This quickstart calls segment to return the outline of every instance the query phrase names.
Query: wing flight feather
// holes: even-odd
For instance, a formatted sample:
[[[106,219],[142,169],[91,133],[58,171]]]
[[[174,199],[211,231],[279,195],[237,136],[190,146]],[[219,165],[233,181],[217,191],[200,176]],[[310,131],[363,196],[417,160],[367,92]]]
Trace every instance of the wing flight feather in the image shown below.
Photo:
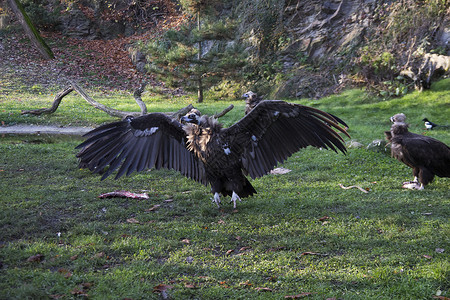
[[[117,169],[116,179],[124,175],[129,175],[133,172],[152,168],[159,169],[164,168],[173,169],[192,179],[206,185],[204,165],[195,155],[186,148],[186,136],[181,124],[177,121],[161,113],[152,113],[135,119],[131,118],[101,126],[86,134],[87,140],[75,147],[80,150],[77,156],[80,161],[80,167],[87,167],[96,173],[103,172],[102,180],[110,175]]]
[[[337,133],[340,132],[348,136],[347,131],[338,124],[346,125],[342,120],[318,109],[276,100],[266,100],[259,103],[254,109],[238,122],[224,130],[224,135],[233,137],[234,148],[241,153],[241,158],[244,168],[252,178],[260,177],[271,171],[277,164],[281,163],[294,153],[308,146],[312,146],[345,153],[346,149],[342,137]]]

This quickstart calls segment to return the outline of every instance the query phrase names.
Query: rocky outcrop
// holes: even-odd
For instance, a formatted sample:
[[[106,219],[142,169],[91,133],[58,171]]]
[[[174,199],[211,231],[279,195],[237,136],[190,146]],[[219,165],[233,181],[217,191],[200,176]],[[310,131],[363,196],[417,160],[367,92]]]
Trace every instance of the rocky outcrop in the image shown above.
[[[425,59],[426,49],[439,49],[450,56],[450,19],[447,13],[430,12],[431,8],[426,9],[427,5],[412,0],[403,5],[414,4],[413,9],[409,10],[410,15],[404,16],[399,12],[402,7],[399,3],[386,0],[330,0],[326,1],[312,0],[305,1],[289,0],[280,1],[270,0],[264,3],[273,3],[265,6],[259,0],[244,0],[241,7],[259,6],[260,10],[268,9],[271,13],[256,12],[242,10],[240,15],[245,25],[240,27],[243,40],[248,43],[250,51],[256,55],[261,55],[261,43],[270,38],[278,38],[278,46],[275,50],[275,57],[282,66],[281,72],[286,75],[284,81],[279,81],[271,92],[274,98],[297,97],[317,98],[340,90],[348,81],[348,75],[355,73],[355,61],[359,51],[374,36],[379,38],[388,27],[394,32],[394,43],[398,48],[393,55],[393,61],[398,64],[393,69],[392,78],[399,76],[399,71]],[[414,15],[415,9],[422,7],[429,15]],[[402,16],[406,20],[411,20],[418,23],[412,25],[412,30],[406,30],[411,24],[402,21]],[[438,17],[434,20],[428,19],[421,24],[422,19],[434,14]],[[403,31],[397,38],[395,34],[396,26]],[[264,28],[272,28],[272,36],[264,32]],[[405,31],[410,34],[420,33],[417,37],[404,35]],[[270,19],[278,21],[272,24],[264,24]],[[403,57],[394,56],[403,51]],[[264,15],[264,20],[256,18]],[[398,13],[393,17],[389,14]],[[278,9],[278,15],[273,12]],[[369,68],[368,72],[375,72]]]

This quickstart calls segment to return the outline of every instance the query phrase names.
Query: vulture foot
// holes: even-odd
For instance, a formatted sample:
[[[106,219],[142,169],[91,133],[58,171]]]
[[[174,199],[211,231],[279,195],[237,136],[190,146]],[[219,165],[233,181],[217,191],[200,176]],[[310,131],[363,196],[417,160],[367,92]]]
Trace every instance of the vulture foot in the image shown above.
[[[410,189],[423,190],[424,188],[423,184],[418,183],[420,182],[415,181],[411,181],[409,182],[404,182],[402,186],[402,188]]]
[[[231,202],[233,202],[233,208],[236,209],[236,201],[238,200],[240,202],[242,201],[240,197],[233,191],[232,197],[230,201]]]
[[[219,209],[220,207],[221,202],[219,193],[216,192],[214,195],[213,199],[212,197],[212,202],[216,204],[218,207]]]

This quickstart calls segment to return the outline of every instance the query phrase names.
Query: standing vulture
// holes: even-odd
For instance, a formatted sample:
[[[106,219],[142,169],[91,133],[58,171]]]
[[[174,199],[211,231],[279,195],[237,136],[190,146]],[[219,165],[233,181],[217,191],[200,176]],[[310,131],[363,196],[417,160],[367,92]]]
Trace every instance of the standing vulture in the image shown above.
[[[154,113],[134,118],[129,116],[123,120],[98,127],[86,134],[87,140],[76,147],[81,149],[77,155],[81,167],[86,167],[95,173],[103,172],[103,180],[119,167],[116,179],[124,175],[150,168],[158,169],[162,168],[173,169],[190,178],[205,185],[211,185],[213,200],[219,207],[220,201],[220,193],[224,196],[230,196],[235,208],[239,198],[254,195],[256,191],[244,175],[248,175],[253,179],[267,174],[277,165],[302,148],[309,146],[319,147],[345,153],[346,149],[342,138],[337,132],[347,133],[330,114],[314,108],[275,100],[267,100],[262,102],[243,118],[229,128],[224,128],[214,117],[202,116],[198,110],[192,110],[178,121],[162,113]]]
[[[251,91],[244,93],[242,97],[245,99],[246,106],[245,107],[245,113],[246,115],[263,100],[263,98],[255,93]]]
[[[424,186],[432,182],[434,176],[445,177],[450,177],[450,147],[443,143],[433,138],[409,132],[407,123],[402,122],[394,122],[390,131],[385,132],[386,139],[391,143],[391,152],[392,156],[413,169],[414,178],[412,182],[403,182],[403,188],[423,190]]]

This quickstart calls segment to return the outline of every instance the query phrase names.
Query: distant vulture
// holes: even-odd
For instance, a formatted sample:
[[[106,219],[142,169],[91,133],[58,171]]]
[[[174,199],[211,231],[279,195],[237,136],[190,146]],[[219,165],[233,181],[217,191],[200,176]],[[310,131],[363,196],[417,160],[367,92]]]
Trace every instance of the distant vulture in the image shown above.
[[[409,132],[407,123],[402,122],[394,122],[390,131],[385,132],[386,138],[391,144],[391,152],[392,156],[413,169],[413,173],[414,177],[413,181],[403,183],[403,188],[423,190],[424,186],[432,182],[435,176],[444,177],[450,177],[450,148],[445,144],[433,138]]]
[[[243,94],[243,98],[245,98],[246,105],[245,108],[245,113],[246,115],[258,104],[262,101],[263,101],[263,98],[255,93],[251,91],[250,91]]]
[[[396,114],[390,118],[390,121],[393,123],[397,122],[400,123],[406,123],[406,115],[402,113],[398,113],[400,114]]]
[[[123,120],[98,127],[86,134],[87,140],[76,147],[81,149],[77,155],[81,167],[86,167],[95,173],[104,172],[102,180],[119,168],[116,179],[126,174],[151,168],[159,169],[164,168],[177,170],[182,174],[205,185],[211,185],[213,200],[219,207],[220,201],[220,193],[224,196],[230,196],[235,208],[237,199],[254,195],[256,191],[244,175],[248,175],[253,179],[267,174],[277,165],[302,148],[309,146],[328,149],[345,153],[346,149],[342,138],[337,132],[349,135],[330,114],[314,108],[275,100],[267,100],[262,102],[243,118],[229,128],[224,128],[214,117],[202,116],[198,110],[192,110],[178,121],[162,113],[153,113],[136,118],[128,117]]]

